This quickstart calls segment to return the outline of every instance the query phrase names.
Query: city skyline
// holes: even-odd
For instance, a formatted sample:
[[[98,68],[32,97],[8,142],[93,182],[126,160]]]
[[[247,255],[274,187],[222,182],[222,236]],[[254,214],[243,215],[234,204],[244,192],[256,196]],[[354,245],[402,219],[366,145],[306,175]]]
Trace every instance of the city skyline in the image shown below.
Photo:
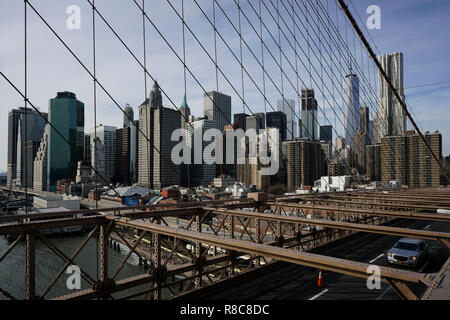
[[[161,300],[195,300],[199,303],[164,308],[167,315],[220,317],[269,316],[280,318],[276,301],[349,300],[443,300],[450,295],[450,204],[450,69],[448,40],[450,1],[428,0],[389,1],[385,0],[230,0],[160,1],[62,0],[0,0],[0,158],[0,300],[147,300],[157,304]],[[252,301],[238,305],[202,306],[203,301]]]
[[[382,11],[382,29],[369,31],[381,53],[387,53],[400,51],[404,52],[405,88],[428,83],[443,81],[448,73],[448,63],[441,58],[427,59],[428,67],[424,71],[417,62],[424,55],[421,48],[426,42],[429,48],[435,48],[427,54],[437,55],[437,49],[444,50],[448,44],[437,43],[434,37],[423,38],[427,28],[420,24],[420,19],[438,21],[440,30],[445,30],[446,20],[437,18],[445,11],[434,5],[429,5],[423,10],[424,2],[412,1],[407,4],[388,4],[380,0]],[[87,114],[93,109],[92,94],[92,82],[67,53],[46,31],[40,22],[30,18],[30,27],[35,26],[29,37],[31,54],[29,64],[30,69],[29,88],[30,100],[45,113],[49,98],[59,91],[73,91],[86,105]],[[144,95],[144,89],[142,83],[143,75],[137,64],[131,60],[118,58],[126,54],[114,38],[105,30],[99,27],[98,36],[101,40],[98,45],[99,57],[99,78],[113,94],[122,107],[128,102],[136,110]],[[439,130],[443,135],[443,155],[450,154],[449,130],[445,124],[447,114],[442,112],[449,98],[450,88],[437,86],[423,89],[418,88],[405,91],[408,105],[416,115],[415,119],[423,126],[423,132]],[[0,7],[10,9],[10,15],[2,17],[0,25],[9,24],[7,35],[1,31],[6,44],[0,55],[5,64],[5,73],[11,75],[13,80],[19,84],[23,82],[22,67],[18,65],[23,46],[20,31],[22,26],[10,20],[20,21],[22,8],[11,1],[3,1]],[[148,42],[164,50],[149,51],[151,70],[177,107],[182,102],[184,94],[182,83],[182,69],[174,59],[163,56],[168,50],[159,40],[152,41],[156,36],[153,31]],[[71,31],[63,28],[66,19],[65,10],[68,1],[62,1],[55,6],[50,7],[47,1],[39,5],[65,39],[82,54],[83,59],[89,62],[91,58],[87,46],[89,41],[82,42],[83,37],[89,38],[90,26],[90,19],[83,20],[82,31]],[[98,123],[121,127],[123,115],[105,95],[101,90],[98,94]],[[215,90],[215,80],[210,71],[213,67],[197,62],[203,59],[194,52],[187,57],[190,66],[196,65],[195,74],[200,76],[206,90]],[[187,86],[187,97],[192,114],[201,115],[203,92],[189,76]],[[6,112],[11,109],[23,106],[22,98],[8,88],[5,82],[0,83],[0,93],[5,98],[2,104],[2,111]],[[232,114],[242,112],[242,102],[221,76],[219,82],[219,91],[232,96]],[[254,112],[263,112],[263,101],[257,97],[255,88],[249,87],[250,80],[246,79],[246,99]],[[402,25],[411,26],[413,20],[417,36],[422,37],[425,42],[416,45],[411,41],[399,41],[398,37],[405,37],[412,32]],[[117,16],[123,5],[108,7],[99,2],[98,7],[113,18]],[[0,154],[0,171],[6,171],[7,150],[1,149]],[[237,64],[232,71],[232,82],[239,91],[239,68]],[[274,89],[268,91],[268,99],[276,109],[276,101],[281,98]],[[384,31],[399,26],[399,35],[383,37]],[[142,55],[137,36],[131,39],[133,50]],[[189,9],[185,14],[190,17],[189,23],[196,25],[194,19],[199,13]],[[50,74],[45,84],[37,81],[38,76],[45,71]],[[131,7],[119,13],[129,17],[138,16]],[[179,30],[166,29],[172,40],[179,38]],[[226,55],[219,57],[219,63],[223,65],[234,60]],[[118,49],[116,53],[106,52],[101,47],[107,44]],[[90,114],[86,120],[86,128],[93,128],[93,120]],[[410,9],[395,19],[389,18],[406,7]],[[366,2],[358,2],[357,7],[363,16]],[[6,123],[0,126],[0,136],[6,136]],[[140,24],[136,22],[134,27],[129,26],[127,32],[140,28]],[[287,92],[284,97],[295,99],[297,95]],[[155,15],[169,9],[164,7],[156,10]],[[315,89],[320,109],[322,98]],[[187,48],[192,48],[196,45],[191,38]],[[329,124],[324,122],[319,111],[319,124]],[[80,5],[83,12],[89,12],[87,6]],[[113,62],[115,66],[111,71],[106,67]],[[49,44],[44,48],[39,48],[40,43]],[[69,73],[76,75],[68,79],[65,75]],[[63,70],[57,71],[59,65],[65,65]],[[168,21],[157,21],[164,26]],[[239,43],[233,43],[233,48],[237,47]],[[129,85],[123,86],[124,80]],[[204,25],[197,28],[208,28]],[[244,59],[250,56],[246,53]],[[172,104],[165,99],[166,104]],[[48,51],[53,52],[49,57]]]

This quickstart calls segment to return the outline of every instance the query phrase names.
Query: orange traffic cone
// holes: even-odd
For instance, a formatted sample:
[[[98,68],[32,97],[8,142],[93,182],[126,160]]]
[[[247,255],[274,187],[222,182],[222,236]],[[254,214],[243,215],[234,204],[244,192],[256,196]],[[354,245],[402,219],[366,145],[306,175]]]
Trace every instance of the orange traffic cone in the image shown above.
[[[319,270],[318,285],[319,289],[320,288],[322,287],[322,272],[323,271]]]

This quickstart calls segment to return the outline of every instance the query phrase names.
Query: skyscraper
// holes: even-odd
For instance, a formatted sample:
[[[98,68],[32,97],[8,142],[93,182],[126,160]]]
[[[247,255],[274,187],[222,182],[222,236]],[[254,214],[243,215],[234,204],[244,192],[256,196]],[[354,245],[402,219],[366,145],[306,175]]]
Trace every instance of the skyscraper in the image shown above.
[[[153,188],[160,190],[161,189],[173,185],[180,185],[181,179],[181,166],[173,163],[171,159],[171,155],[172,149],[179,143],[170,139],[173,131],[180,128],[181,116],[180,112],[174,109],[164,107],[154,109],[153,120],[153,130],[154,128],[153,136],[156,149],[153,155]]]
[[[11,110],[8,115],[8,161],[7,165],[8,175],[8,184],[14,179],[22,177],[17,177],[18,167],[17,168],[18,161],[20,165],[19,172],[23,171],[22,166],[22,157],[25,155],[21,152],[26,141],[31,141],[40,142],[45,126],[45,120],[35,111],[29,108],[20,107],[20,108]],[[25,113],[27,113],[27,137],[24,136]],[[18,141],[19,129],[19,125],[21,134],[20,141]],[[41,113],[47,119],[47,113]]]
[[[332,132],[332,126],[330,125],[322,125],[324,126],[320,126],[320,141],[331,142],[332,142],[333,135]]]
[[[91,147],[90,134],[85,134],[84,143],[84,151],[83,160],[84,160],[89,163],[91,162]]]
[[[175,165],[171,160],[171,152],[178,142],[170,140],[173,131],[180,128],[181,122],[181,113],[174,109],[163,107],[161,91],[157,82],[155,81],[149,98],[140,105],[139,110],[139,124],[138,169],[138,181],[139,185],[156,189],[160,189],[172,185],[180,185],[181,169],[180,165]]]
[[[49,141],[48,141],[50,133],[50,126],[47,124],[45,127],[43,135],[33,163],[33,189],[37,191],[47,191],[47,176],[48,172],[47,168],[48,162],[48,155]]]
[[[185,94],[180,108],[181,114],[181,127],[179,128],[185,128],[185,125],[188,120],[189,120],[189,116],[191,115],[190,109],[187,103],[187,98]]]
[[[376,142],[380,142],[382,137],[391,136],[404,135],[406,128],[406,115],[400,103],[396,98],[381,75],[380,73],[378,76],[378,96],[379,104],[375,119],[375,126],[376,130],[375,137]],[[390,54],[385,54],[378,57],[380,63],[396,90],[403,102],[405,101],[403,82],[403,54],[400,52]]]
[[[94,128],[91,132],[91,144],[94,149],[94,145],[95,146],[93,142],[95,137],[99,138],[99,143],[103,145],[104,153],[104,162],[105,170],[104,174],[106,175],[107,180],[112,181],[115,176],[115,170],[116,150],[115,152],[116,144],[116,132],[117,128],[113,126],[106,126],[101,124]]]
[[[291,99],[277,100],[277,110],[282,112],[286,114],[286,139],[282,140],[291,140],[296,138],[297,136],[297,118],[295,112],[295,100]]]
[[[253,115],[251,115],[246,118],[246,130],[251,129],[257,130],[256,131],[258,135],[259,131],[259,130],[267,128],[265,126],[265,114],[263,113],[256,113]]]
[[[40,142],[39,142],[31,140],[25,142],[26,155],[26,159],[24,161],[24,169],[22,175],[23,176],[22,181],[22,186],[26,186],[28,188],[33,188],[34,168],[34,160],[37,154],[40,144]],[[26,174],[26,179],[25,177]]]
[[[359,128],[361,133],[366,135],[369,136],[370,130],[369,110],[369,108],[365,106],[361,106],[359,109]]]
[[[28,142],[38,144],[39,144],[43,133],[46,122],[37,112],[27,109],[27,112],[21,113],[18,121],[17,146],[17,164],[16,177],[20,182],[21,186],[32,186],[32,179],[28,181],[27,178],[30,177],[28,172],[26,172],[28,168],[32,167],[33,163],[29,163],[30,159],[32,159],[25,149]],[[35,151],[31,150],[32,154],[37,151],[37,146]]]
[[[411,188],[415,188],[438,187],[442,181],[441,171],[438,163],[433,158],[430,152],[419,135],[412,131],[406,131],[403,136],[389,136],[382,138],[380,154],[381,170],[381,180],[386,182],[393,180],[399,181]],[[442,137],[439,132],[431,133],[428,132],[424,135],[427,142],[437,157],[442,160]]]
[[[110,177],[106,175],[105,146],[101,141],[99,137],[94,137],[91,142],[92,148],[92,154],[91,158],[93,168],[92,173],[93,180],[97,183],[102,185],[106,184],[110,182]]]
[[[387,182],[392,181],[398,181],[406,185],[408,184],[407,177],[407,158],[406,146],[407,142],[406,137],[402,136],[387,136],[381,139],[380,157],[381,171],[381,181]]]
[[[231,97],[222,93],[214,91],[204,93],[204,116],[209,120],[216,121],[216,128],[223,132],[225,125],[232,124],[231,107]]]
[[[356,74],[349,74],[344,78],[343,83],[343,108],[344,116],[343,120],[344,128],[344,133],[346,140],[347,144],[349,144],[354,151],[355,149],[354,137],[359,130],[359,80]]]
[[[291,141],[287,141],[282,144],[286,147],[287,167],[287,184],[288,190],[293,190],[301,187],[305,185],[313,186],[315,180],[319,179],[324,173],[324,165],[325,157],[319,141],[303,138]]]
[[[250,115],[243,113],[236,113],[238,114],[234,114],[234,124],[237,125],[237,129],[241,129],[245,131],[246,129],[246,118]]]
[[[118,128],[116,132],[115,161],[115,176],[114,181],[122,184],[129,185],[131,181],[130,162],[130,127]]]
[[[212,120],[203,119],[196,121],[192,122],[186,126],[188,134],[187,139],[187,146],[191,151],[191,162],[189,174],[190,174],[190,180],[191,186],[206,186],[210,184],[214,179],[216,175],[216,164],[207,164],[204,162],[203,155],[204,150],[207,144],[206,143],[202,143],[201,153],[197,153],[194,147],[195,139],[199,137],[203,137],[206,130],[216,127],[216,122]]]
[[[131,122],[125,127],[116,130],[115,163],[115,176],[113,180],[118,183],[129,185],[137,182],[137,169],[138,147],[138,135],[139,121],[136,120]]]
[[[369,177],[370,181],[381,181],[381,160],[380,158],[381,148],[380,144],[375,144],[371,145],[367,145],[366,167],[366,175]]]
[[[134,112],[132,107],[128,104],[126,104],[126,106],[124,109],[125,115],[124,113],[123,127],[129,127],[130,125],[134,120]]]
[[[367,146],[371,143],[369,136],[370,128],[369,113],[369,109],[365,106],[361,106],[359,109],[359,130],[355,136],[355,147],[356,163],[358,170],[360,174],[365,174],[367,169]]]
[[[360,174],[366,174],[367,156],[367,147],[369,143],[368,140],[368,135],[359,132],[354,136],[355,142],[355,150],[354,152],[356,160],[356,166]]]
[[[374,120],[369,120],[369,140],[371,143],[375,141],[374,138],[374,134],[375,130],[374,125]]]
[[[74,179],[76,175],[77,165],[78,161],[83,160],[84,144],[84,104],[76,99],[76,94],[69,92],[58,92],[56,97],[50,100],[49,107],[49,121],[66,140],[70,142],[70,147],[51,127],[48,140],[49,146],[48,145],[47,188],[51,191],[56,190],[56,181],[64,179]]]
[[[278,128],[281,141],[286,141],[288,136],[287,129],[287,120],[286,115],[284,112],[278,111],[276,112],[268,112],[267,115],[267,127],[270,128]]]
[[[306,138],[314,140],[319,138],[317,131],[317,102],[314,96],[314,89],[302,89],[302,138]]]

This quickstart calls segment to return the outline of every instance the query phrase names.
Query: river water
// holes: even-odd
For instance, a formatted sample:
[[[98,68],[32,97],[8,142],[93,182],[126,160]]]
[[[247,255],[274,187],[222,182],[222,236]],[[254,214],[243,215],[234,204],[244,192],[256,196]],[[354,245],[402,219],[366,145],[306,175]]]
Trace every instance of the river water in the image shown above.
[[[26,295],[26,246],[25,241],[21,241],[8,255],[4,260],[0,262],[0,288],[8,292],[17,299],[24,299]],[[36,295],[40,296],[60,270],[66,262],[57,256],[44,244],[38,240],[36,242]],[[97,279],[98,269],[97,256],[98,240],[93,236],[75,259],[75,264],[77,265],[94,279]],[[48,239],[70,258],[86,237],[87,233],[83,235],[76,235],[53,237]],[[137,261],[131,257],[117,276],[115,281],[148,272],[145,268],[137,263]],[[45,297],[47,299],[71,293],[67,286],[67,282],[71,274],[63,273],[55,285]],[[110,248],[108,251],[108,271],[110,277],[125,256],[127,252],[123,251],[119,252]],[[148,285],[134,288],[121,293],[115,293],[112,297],[116,298],[147,289]],[[4,236],[0,236],[0,257],[10,245]],[[81,277],[81,290],[91,288],[91,285]],[[0,300],[8,300],[0,291]],[[163,291],[163,297],[167,293]],[[143,296],[136,298],[141,300]]]

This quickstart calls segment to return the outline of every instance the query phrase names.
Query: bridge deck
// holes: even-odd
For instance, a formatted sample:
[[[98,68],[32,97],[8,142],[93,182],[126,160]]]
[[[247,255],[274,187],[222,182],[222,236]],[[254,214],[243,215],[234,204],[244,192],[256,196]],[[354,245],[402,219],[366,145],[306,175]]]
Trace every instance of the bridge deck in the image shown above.
[[[421,300],[450,300],[450,257],[442,268],[440,272],[437,274],[437,278],[440,279],[437,286],[430,286],[427,290]]]

